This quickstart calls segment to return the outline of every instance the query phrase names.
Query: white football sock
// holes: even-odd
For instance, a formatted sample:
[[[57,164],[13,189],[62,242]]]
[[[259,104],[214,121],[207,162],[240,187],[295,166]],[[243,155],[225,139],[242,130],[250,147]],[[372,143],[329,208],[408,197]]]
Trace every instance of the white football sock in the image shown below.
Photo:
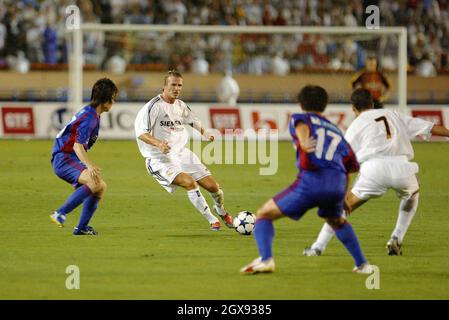
[[[197,189],[188,190],[187,193],[188,197],[191,202],[204,217],[208,220],[210,224],[217,222],[218,220],[211,212],[209,207],[205,199],[201,193],[199,188],[195,188]]]
[[[312,249],[316,249],[321,251],[323,253],[325,250],[328,244],[332,238],[335,234],[335,232],[332,228],[328,223],[324,223],[316,241],[312,244]],[[343,212],[342,217],[346,218],[346,216],[345,212]]]
[[[401,200],[397,222],[396,226],[392,234],[392,237],[397,237],[399,244],[401,244],[406,233],[411,223],[416,212],[419,200],[419,193],[415,193],[410,199],[406,200]]]
[[[218,214],[222,216],[226,215],[226,211],[224,207],[224,194],[222,190],[220,188],[219,191],[215,193],[210,193],[211,197],[213,198],[214,204]]]
[[[331,226],[329,225],[330,224],[324,223],[316,241],[312,244],[312,249],[316,249],[321,251],[322,253],[326,249],[327,245],[330,241],[334,235],[335,233]]]

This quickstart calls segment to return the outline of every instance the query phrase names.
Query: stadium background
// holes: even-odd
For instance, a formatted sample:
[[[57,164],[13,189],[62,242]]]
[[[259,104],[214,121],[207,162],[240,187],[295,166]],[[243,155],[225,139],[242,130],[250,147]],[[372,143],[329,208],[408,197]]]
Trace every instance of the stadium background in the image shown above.
[[[0,2],[0,100],[2,104],[0,137],[26,137],[51,138],[75,110],[67,109],[69,89],[68,62],[68,39],[66,35],[66,7],[74,3],[80,8],[81,23],[228,25],[257,26],[364,26],[366,5],[379,5],[381,26],[406,26],[408,34],[407,39],[408,54],[407,105],[420,104],[412,115],[425,117],[441,124],[448,123],[449,117],[444,106],[448,103],[449,63],[449,10],[447,1],[363,1],[359,0],[345,1],[276,1],[240,0],[155,1],[137,0],[129,1],[113,0],[97,1],[35,0],[13,1],[8,0]],[[280,128],[292,108],[286,109],[281,105],[295,105],[298,88],[308,83],[320,84],[328,90],[331,103],[342,106],[336,112],[350,121],[352,116],[347,104],[351,90],[350,81],[352,75],[363,66],[367,53],[375,53],[392,86],[390,96],[386,103],[394,106],[397,102],[397,39],[387,37],[357,40],[351,37],[341,40],[323,35],[305,35],[271,38],[266,35],[226,35],[180,34],[168,35],[119,32],[87,32],[83,40],[83,99],[88,101],[92,84],[100,77],[107,76],[116,82],[120,90],[119,103],[137,102],[131,108],[136,108],[160,91],[165,70],[176,69],[185,74],[185,84],[182,98],[189,103],[203,103],[205,107],[216,107],[219,102],[216,88],[226,70],[231,68],[235,79],[240,87],[239,104],[271,104],[281,111],[266,115],[241,115],[242,119],[222,119],[220,124],[215,124],[211,114],[202,117],[203,123],[220,128],[239,121],[245,123],[245,128],[273,127]],[[56,102],[56,116],[42,118],[42,107],[35,102]],[[44,133],[35,131],[43,122],[55,128]],[[112,137],[121,138],[117,131]],[[125,132],[122,138],[130,138]],[[245,113],[239,105],[240,113]]]
[[[396,103],[396,46],[394,42],[380,49],[376,46],[360,47],[357,41],[344,41],[335,47],[324,37],[303,37],[275,45],[262,38],[244,37],[239,55],[232,55],[233,75],[240,87],[239,103],[234,107],[218,102],[216,88],[226,68],[221,39],[205,42],[192,35],[187,44],[175,36],[174,41],[139,41],[126,34],[111,35],[91,34],[84,38],[83,92],[85,101],[95,80],[106,75],[116,82],[120,90],[119,101],[110,114],[104,115],[100,140],[90,154],[103,170],[109,191],[94,220],[102,235],[94,244],[87,239],[72,239],[69,228],[57,231],[47,220],[49,211],[69,195],[70,189],[53,175],[49,162],[52,138],[73,112],[67,104],[69,78],[65,35],[65,6],[75,4],[81,9],[82,22],[164,24],[243,25],[364,26],[364,7],[372,3],[380,6],[381,26],[406,26],[408,33],[408,56],[407,97],[410,112],[447,126],[449,122],[449,58],[449,6],[447,1],[360,1],[301,0],[295,1],[229,0],[166,1],[82,0],[78,1],[50,0],[0,1],[0,167],[0,201],[1,223],[0,276],[1,298],[49,299],[129,298],[158,299],[427,299],[447,299],[447,244],[446,205],[448,201],[447,168],[448,146],[446,142],[414,143],[416,158],[421,167],[422,197],[418,214],[409,232],[404,256],[394,260],[385,255],[384,244],[396,220],[397,200],[392,193],[367,205],[351,218],[371,261],[382,268],[381,291],[366,290],[364,279],[352,276],[347,254],[336,242],[320,260],[308,260],[299,256],[300,249],[311,241],[320,227],[320,221],[311,212],[297,225],[282,220],[277,227],[275,251],[279,270],[272,278],[242,279],[235,272],[256,255],[254,240],[225,231],[212,238],[194,211],[186,209],[185,195],[168,196],[147,176],[132,137],[133,112],[160,90],[165,71],[174,67],[184,73],[185,83],[182,99],[192,103],[207,125],[221,128],[241,122],[244,128],[277,127],[284,130],[288,114],[298,109],[295,103],[298,88],[307,83],[321,84],[330,92],[334,122],[344,116],[343,129],[352,119],[349,103],[351,75],[361,67],[368,49],[376,53],[393,86],[388,106]],[[280,170],[276,176],[261,177],[254,166],[212,165],[211,169],[226,191],[227,205],[231,211],[254,210],[295,176],[291,144],[280,143]],[[65,267],[70,264],[80,265],[82,274],[82,291],[65,290]],[[211,109],[217,109],[224,114],[215,124]],[[109,137],[126,141],[101,141]],[[74,212],[70,224],[75,223],[78,213]]]

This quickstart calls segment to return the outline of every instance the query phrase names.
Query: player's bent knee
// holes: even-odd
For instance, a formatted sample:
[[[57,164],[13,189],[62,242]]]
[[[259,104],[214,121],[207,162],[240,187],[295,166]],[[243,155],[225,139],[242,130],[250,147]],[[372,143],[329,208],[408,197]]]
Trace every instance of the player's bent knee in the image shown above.
[[[210,184],[212,185],[208,186],[207,190],[212,193],[217,193],[220,189],[218,183],[214,183],[216,184]]]
[[[280,218],[284,217],[285,216],[281,213],[276,211],[258,211],[256,217],[256,221],[259,220],[267,220],[274,221]]]
[[[208,176],[198,181],[199,185],[211,193],[217,193],[220,189],[218,184],[212,176]]]
[[[185,187],[185,188],[189,189],[189,190],[197,188],[198,185],[197,185],[196,181],[192,178],[188,179],[187,179],[183,182]]]
[[[256,214],[256,219],[258,220],[262,219],[266,219],[273,220],[273,216],[267,211],[262,211],[264,210],[259,209]]]
[[[198,187],[198,185],[196,182],[190,175],[186,174],[181,174],[183,175],[178,175],[174,181],[173,182],[178,185],[188,190],[190,190],[194,189]]]
[[[92,194],[96,194],[97,193],[99,188],[98,189],[98,185],[92,182],[87,183],[86,185],[90,190]]]
[[[94,195],[100,196],[105,193],[105,192],[107,188],[107,184],[102,180],[101,179],[99,183],[90,182],[86,184]]]
[[[271,199],[265,203],[259,210],[258,208],[256,215],[258,220],[259,219],[267,219],[274,220],[279,218],[283,216],[283,215],[276,203],[275,203],[273,199]]]
[[[265,206],[263,207],[257,211],[256,215],[256,219],[266,219],[273,220],[276,218],[276,214],[275,213],[273,210],[267,210],[267,207]]]

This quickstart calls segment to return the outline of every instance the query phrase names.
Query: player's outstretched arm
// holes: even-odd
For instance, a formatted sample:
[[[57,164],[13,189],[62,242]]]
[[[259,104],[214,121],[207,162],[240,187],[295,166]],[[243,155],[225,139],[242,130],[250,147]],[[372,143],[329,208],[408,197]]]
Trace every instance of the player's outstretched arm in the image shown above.
[[[346,188],[346,192],[344,202],[344,209],[347,215],[349,216],[352,212],[352,208],[348,198],[350,191],[350,176],[351,175],[347,174]]]
[[[201,132],[200,130],[201,135],[205,137],[208,141],[214,141],[215,138],[213,134],[203,128],[201,128]]]
[[[214,141],[214,135],[213,135],[205,129],[202,126],[201,122],[197,121],[194,121],[192,125],[192,127],[196,130],[204,137],[209,141]]]
[[[449,137],[449,131],[446,127],[439,125],[434,125],[431,131],[432,135],[440,136]]]
[[[145,133],[141,135],[138,138],[144,142],[153,146],[157,147],[161,152],[166,154],[167,153],[170,151],[170,146],[169,146],[167,141],[160,140],[154,137],[149,133]]]

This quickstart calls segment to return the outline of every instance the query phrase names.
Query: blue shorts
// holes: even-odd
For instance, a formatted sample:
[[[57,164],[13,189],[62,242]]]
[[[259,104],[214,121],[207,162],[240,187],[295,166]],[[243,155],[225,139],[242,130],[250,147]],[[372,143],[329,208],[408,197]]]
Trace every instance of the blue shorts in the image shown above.
[[[78,180],[82,172],[87,169],[85,165],[81,162],[75,154],[63,153],[62,152],[54,155],[51,161],[54,171],[58,177],[71,184],[76,188],[80,186]]]
[[[346,184],[347,178],[345,173],[335,170],[322,170],[318,171],[305,171],[301,172],[297,179],[288,187],[276,195],[273,199],[283,214],[295,220],[299,220],[308,210],[318,206],[318,215],[321,217],[334,217],[342,214],[346,189]]]

